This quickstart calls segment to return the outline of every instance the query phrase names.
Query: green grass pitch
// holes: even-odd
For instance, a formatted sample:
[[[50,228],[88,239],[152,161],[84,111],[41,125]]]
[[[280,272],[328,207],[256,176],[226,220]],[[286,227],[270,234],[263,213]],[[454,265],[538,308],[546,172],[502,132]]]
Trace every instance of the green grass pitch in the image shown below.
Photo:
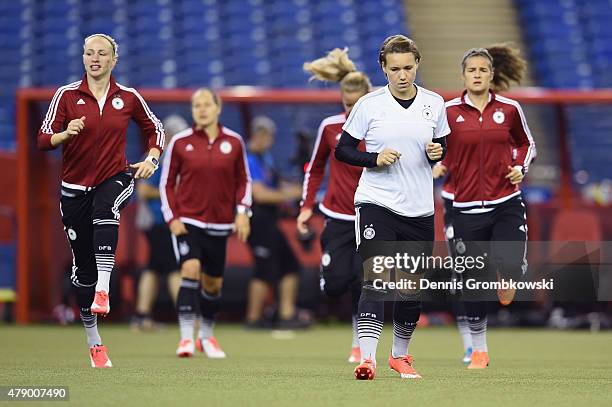
[[[461,351],[460,338],[453,328],[417,328],[411,347],[416,367],[423,380],[401,380],[396,373],[388,369],[386,361],[390,347],[391,331],[385,328],[379,347],[377,379],[371,382],[353,380],[353,366],[346,361],[350,348],[350,327],[346,325],[320,326],[306,332],[296,332],[293,338],[275,338],[268,332],[245,331],[239,326],[220,324],[215,333],[229,357],[224,360],[209,360],[200,354],[191,359],[178,359],[174,354],[179,332],[175,326],[154,333],[132,333],[126,325],[101,324],[101,332],[115,368],[109,369],[91,369],[82,327],[33,326],[23,327],[0,326],[0,386],[69,386],[71,405],[112,406],[202,405],[207,406],[317,406],[321,405],[380,406],[511,406],[612,406],[612,333],[569,332],[545,330],[491,329],[488,338],[492,362],[489,370],[469,371],[460,363]],[[45,402],[29,403],[39,406]]]

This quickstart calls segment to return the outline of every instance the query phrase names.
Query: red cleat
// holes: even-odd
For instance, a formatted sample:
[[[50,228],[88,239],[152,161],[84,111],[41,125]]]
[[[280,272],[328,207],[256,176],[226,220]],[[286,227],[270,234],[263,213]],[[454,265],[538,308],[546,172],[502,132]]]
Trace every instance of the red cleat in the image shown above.
[[[194,350],[194,341],[190,339],[184,339],[180,340],[179,345],[176,351],[176,355],[182,358],[189,357],[193,356]]]
[[[354,372],[356,380],[373,380],[375,377],[375,372],[376,368],[375,365],[371,359],[366,359],[359,365],[355,368]]]
[[[348,359],[348,362],[351,363],[359,363],[361,359],[361,355],[360,348],[359,346],[352,348],[351,353]]]
[[[402,356],[395,358],[390,353],[389,360],[389,367],[399,373],[401,378],[408,379],[418,379],[422,378],[417,372],[412,365],[413,363],[413,359],[412,355],[408,355]]]
[[[90,308],[92,314],[99,314],[105,317],[110,311],[110,306],[108,293],[105,291],[96,291],[95,294],[94,300]]]
[[[97,345],[90,348],[90,354],[91,366],[94,368],[112,368],[112,363],[108,356],[106,347],[102,345]]]
[[[469,364],[467,368],[470,369],[484,369],[488,367],[490,362],[490,359],[487,352],[479,351],[473,351],[472,356],[471,363]]]

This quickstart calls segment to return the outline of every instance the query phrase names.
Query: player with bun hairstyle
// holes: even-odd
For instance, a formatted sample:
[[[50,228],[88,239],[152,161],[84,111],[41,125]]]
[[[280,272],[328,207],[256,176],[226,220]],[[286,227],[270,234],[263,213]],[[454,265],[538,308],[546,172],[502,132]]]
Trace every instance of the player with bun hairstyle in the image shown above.
[[[506,44],[482,48],[473,48],[466,52],[461,63],[462,73],[465,89],[462,95],[446,103],[448,120],[451,130],[448,145],[449,154],[435,170],[433,175],[439,177],[451,173],[453,178],[445,184],[445,198],[452,200],[453,214],[446,219],[446,235],[454,248],[467,247],[467,253],[478,255],[476,247],[469,242],[492,241],[489,266],[494,267],[498,278],[519,280],[527,270],[526,253],[527,230],[526,213],[519,186],[536,154],[536,148],[520,104],[495,92],[509,90],[511,82],[521,82],[527,65],[515,49]],[[487,326],[486,305],[485,301],[465,301],[465,307],[473,349],[472,357],[468,369],[485,369],[489,363],[486,335]],[[501,305],[510,305],[514,296],[513,290],[499,290],[498,295]],[[525,242],[517,245],[508,242]]]
[[[348,49],[336,48],[323,57],[304,64],[304,70],[312,74],[311,79],[339,83],[344,112],[325,118],[319,126],[313,152],[305,174],[300,214],[297,219],[297,230],[303,234],[308,233],[308,222],[312,216],[316,197],[324,177],[327,164],[329,163],[329,173],[328,184],[325,196],[318,206],[320,210],[325,216],[325,227],[320,239],[322,251],[321,266],[321,287],[329,297],[339,297],[350,290],[352,297],[352,307],[353,339],[351,353],[348,360],[352,363],[360,362],[361,358],[357,333],[357,307],[361,290],[361,261],[356,252],[355,233],[355,211],[353,198],[363,169],[338,161],[333,154],[344,124],[357,100],[371,91],[371,84],[367,74],[358,71],[348,55]],[[365,147],[362,141],[358,148],[364,152]]]

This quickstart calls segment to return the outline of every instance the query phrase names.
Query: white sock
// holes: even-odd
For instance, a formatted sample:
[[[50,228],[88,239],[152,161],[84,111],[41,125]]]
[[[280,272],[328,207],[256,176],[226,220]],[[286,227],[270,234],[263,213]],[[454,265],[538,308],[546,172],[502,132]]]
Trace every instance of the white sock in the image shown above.
[[[393,335],[392,356],[395,358],[402,356],[408,355],[408,349],[412,335],[415,329],[417,324],[416,322],[412,323],[404,322],[406,323],[399,323],[393,320]]]
[[[371,317],[360,317],[358,320],[359,344],[361,352],[361,360],[362,364],[366,359],[371,359],[374,364],[376,364],[376,351],[380,336],[383,326],[383,322]]]
[[[353,335],[352,340],[352,348],[359,347],[359,342],[357,326],[357,316],[355,313],[352,317],[352,331]]]
[[[80,316],[86,331],[87,341],[90,348],[96,345],[101,345],[102,341],[97,328],[97,317],[95,314],[91,314],[85,315],[81,312]]]
[[[178,317],[179,321],[180,334],[181,340],[188,339],[193,340],[195,324],[195,318],[196,318],[194,313],[179,313]]]
[[[487,317],[479,318],[469,319],[468,322],[470,328],[473,347],[473,351],[488,352],[487,342],[486,338],[487,324]]]
[[[98,272],[98,278],[96,286],[95,291],[105,291],[108,295],[109,291],[111,273],[114,265],[115,258],[114,254],[95,254],[95,258]]]
[[[213,331],[215,323],[215,321],[207,319],[204,319],[201,315],[199,318],[199,325],[200,323],[199,332],[199,338],[204,339],[206,339],[213,336]]]
[[[462,338],[464,351],[468,351],[466,350],[473,347],[471,333],[466,316],[458,316],[456,319],[457,326],[460,334]]]

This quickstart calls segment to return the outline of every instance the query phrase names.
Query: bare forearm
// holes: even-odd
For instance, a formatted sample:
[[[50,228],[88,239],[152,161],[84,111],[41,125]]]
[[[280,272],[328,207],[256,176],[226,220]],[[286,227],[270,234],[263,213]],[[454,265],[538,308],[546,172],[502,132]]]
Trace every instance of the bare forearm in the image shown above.
[[[66,142],[67,138],[66,132],[64,131],[65,132],[56,133],[52,135],[51,140],[51,144],[54,148]]]
[[[160,155],[160,150],[156,148],[151,148],[149,151],[148,156],[152,156],[156,158],[157,159],[159,159]]]

